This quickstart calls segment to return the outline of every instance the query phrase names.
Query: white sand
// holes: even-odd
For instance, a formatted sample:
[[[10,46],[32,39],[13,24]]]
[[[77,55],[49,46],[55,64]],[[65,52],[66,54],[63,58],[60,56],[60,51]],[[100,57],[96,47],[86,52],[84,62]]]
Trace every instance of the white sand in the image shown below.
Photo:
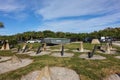
[[[16,63],[12,63],[11,60],[9,61],[4,62],[0,63],[0,74],[10,71],[12,71],[25,66],[30,65],[28,64],[32,63],[32,60],[28,59],[22,59],[22,62]]]

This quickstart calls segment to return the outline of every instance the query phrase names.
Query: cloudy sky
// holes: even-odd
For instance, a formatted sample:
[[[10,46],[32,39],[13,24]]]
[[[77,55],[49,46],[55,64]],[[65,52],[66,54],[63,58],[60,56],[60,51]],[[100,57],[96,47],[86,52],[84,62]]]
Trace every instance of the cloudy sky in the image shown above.
[[[72,32],[79,33],[90,32],[107,28],[108,27],[119,27],[120,25],[120,0],[0,0],[0,22],[3,22],[5,26],[5,28],[1,28],[0,31],[0,35],[8,35],[25,32],[26,31],[38,31],[49,30],[53,31]]]

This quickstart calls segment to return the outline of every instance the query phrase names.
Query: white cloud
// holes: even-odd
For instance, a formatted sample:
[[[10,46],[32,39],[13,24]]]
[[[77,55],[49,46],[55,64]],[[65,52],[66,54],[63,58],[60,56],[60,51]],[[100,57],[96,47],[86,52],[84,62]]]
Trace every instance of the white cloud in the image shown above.
[[[50,4],[41,9],[37,10],[37,13],[41,15],[42,15],[45,20],[47,19],[51,19],[63,17],[76,16],[88,15],[93,14],[91,15],[95,14],[99,14],[106,13],[111,11],[120,9],[118,6],[120,5],[120,1],[118,0],[50,0],[52,1],[48,3]]]
[[[28,5],[26,5],[24,1],[16,0],[0,0],[0,13],[1,11],[0,16],[10,19],[12,19],[20,21],[24,21],[28,16],[28,14],[24,11],[27,11],[27,7]],[[31,5],[29,5],[29,6],[30,6]]]
[[[27,17],[32,16],[29,18],[32,20],[27,20],[32,22],[33,14],[31,15],[31,13],[35,13],[36,14],[37,12],[37,16],[41,16],[43,17],[43,21],[41,17],[40,19],[41,23],[38,30],[49,30],[56,31],[73,32],[90,32],[96,30],[102,29],[109,26],[116,26],[120,25],[119,23],[115,24],[110,24],[113,23],[114,23],[120,20],[120,9],[119,4],[120,6],[120,0],[36,0],[28,1],[30,0],[23,1],[25,0],[0,0],[0,12],[2,12],[0,16],[3,16],[8,18],[12,18],[17,20],[24,19]],[[88,17],[90,17],[90,15],[100,15],[102,16],[92,17],[85,20],[83,19],[77,19],[73,17],[81,16]],[[64,19],[64,17],[67,18],[69,19]],[[31,26],[30,29],[33,29]],[[73,20],[72,18],[70,17],[74,18]],[[29,22],[30,25],[31,22]],[[59,20],[60,19],[62,20]]]
[[[118,0],[52,0],[52,1],[48,3],[50,4],[38,10],[37,11],[38,14],[42,15],[45,21],[44,21],[43,25],[39,26],[39,29],[37,30],[49,30],[56,31],[73,32],[91,32],[95,30],[105,29],[103,28],[108,27],[112,27],[119,26],[120,24],[120,23],[115,23],[118,22],[120,19],[120,9],[119,4],[120,6],[120,1]],[[91,15],[103,15],[101,16],[93,17],[86,19],[88,20],[80,19],[74,20],[69,18],[72,17],[78,16],[82,16],[85,15],[90,15],[88,16],[84,16],[85,17],[89,17]],[[64,19],[64,17],[68,17],[69,19]],[[62,20],[58,20],[61,18],[62,18]],[[46,21],[47,20],[49,21]]]
[[[39,26],[38,30],[42,30],[40,31],[47,30],[57,31],[72,32],[79,32],[77,33],[82,32],[91,32],[97,30],[104,29],[106,27],[114,27],[120,25],[119,23],[114,23],[117,22],[119,19],[120,21],[120,15],[119,17],[120,13],[120,12],[115,14],[110,14],[106,16],[94,18],[86,20],[68,20],[56,21],[44,22],[43,25]]]
[[[9,12],[20,11],[24,9],[25,7],[25,5],[21,3],[19,2],[21,1],[13,0],[0,0],[0,11],[8,13],[6,12]]]

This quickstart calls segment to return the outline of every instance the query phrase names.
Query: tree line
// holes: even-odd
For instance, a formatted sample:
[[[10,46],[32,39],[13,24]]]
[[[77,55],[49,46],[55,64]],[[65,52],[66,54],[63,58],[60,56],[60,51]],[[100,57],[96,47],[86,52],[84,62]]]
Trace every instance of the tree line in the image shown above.
[[[37,31],[30,31],[22,33],[14,34],[16,35],[4,36],[0,36],[0,40],[8,40],[13,42],[18,41],[26,41],[32,39],[38,39],[51,37],[54,38],[68,38],[74,41],[78,41],[83,40],[88,37],[91,38],[100,38],[102,36],[106,36],[104,37],[108,36],[112,37],[118,40],[120,40],[120,27],[112,28],[108,27],[108,28],[102,30],[96,31],[89,33],[78,33],[64,32],[54,32],[49,30],[41,31],[35,32]],[[1,21],[0,24],[0,28],[4,28],[4,25]]]
[[[120,39],[120,28],[116,27],[118,28],[107,28],[103,30],[91,32],[92,33],[77,33],[63,32],[54,32],[49,30],[41,31],[35,32],[37,31],[30,31],[22,33],[14,34],[16,35],[4,36],[0,36],[0,40],[5,40],[5,39],[9,40],[13,40],[24,41],[32,39],[38,39],[50,37],[55,38],[68,38],[76,40],[83,40],[87,37],[94,38],[100,38],[102,36],[108,36],[118,39]]]

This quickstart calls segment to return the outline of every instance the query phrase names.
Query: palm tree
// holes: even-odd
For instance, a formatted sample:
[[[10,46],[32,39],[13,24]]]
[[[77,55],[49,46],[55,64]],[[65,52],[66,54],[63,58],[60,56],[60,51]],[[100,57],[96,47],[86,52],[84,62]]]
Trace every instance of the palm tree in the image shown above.
[[[1,21],[0,23],[0,28],[3,28],[4,26],[4,25]]]

